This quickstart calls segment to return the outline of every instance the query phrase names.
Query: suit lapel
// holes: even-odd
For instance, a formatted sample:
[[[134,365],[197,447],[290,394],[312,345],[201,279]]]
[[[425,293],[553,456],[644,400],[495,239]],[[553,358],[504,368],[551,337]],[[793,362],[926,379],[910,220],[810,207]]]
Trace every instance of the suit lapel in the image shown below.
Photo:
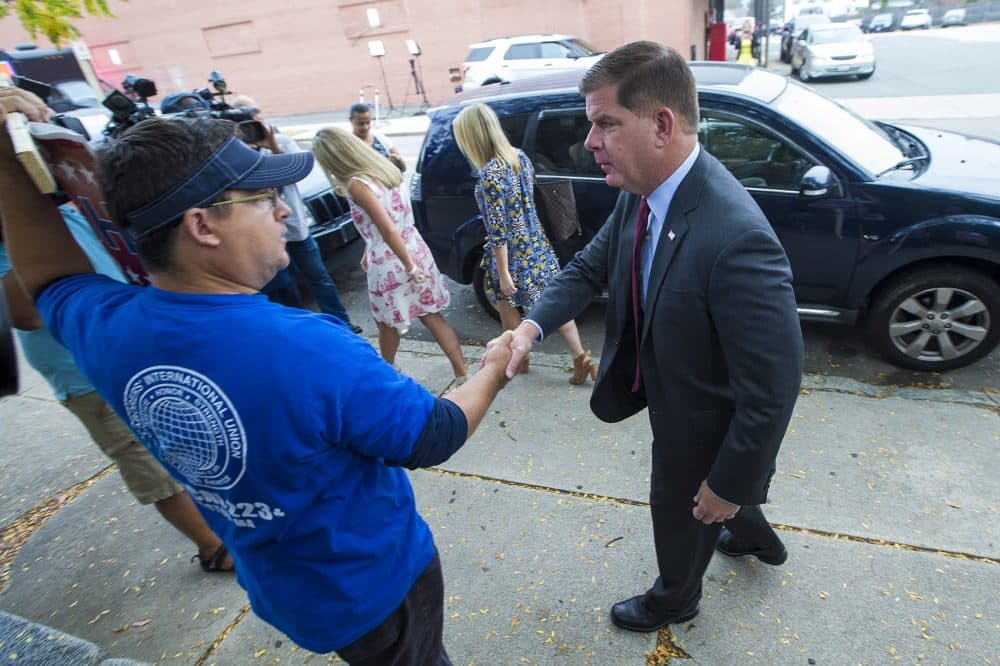
[[[612,300],[615,305],[615,313],[618,331],[624,330],[626,323],[631,316],[630,311],[632,306],[631,289],[632,250],[637,222],[637,218],[640,198],[634,195],[629,195],[632,200],[626,211],[621,226],[621,241],[618,245],[618,269],[620,275],[618,292]]]
[[[665,279],[673,259],[688,231],[687,214],[697,208],[707,171],[706,152],[703,147],[689,174],[682,180],[671,202],[658,239],[647,288],[644,294],[643,310],[646,315],[643,322],[642,340],[644,341],[653,319],[650,315],[656,307],[661,285]]]

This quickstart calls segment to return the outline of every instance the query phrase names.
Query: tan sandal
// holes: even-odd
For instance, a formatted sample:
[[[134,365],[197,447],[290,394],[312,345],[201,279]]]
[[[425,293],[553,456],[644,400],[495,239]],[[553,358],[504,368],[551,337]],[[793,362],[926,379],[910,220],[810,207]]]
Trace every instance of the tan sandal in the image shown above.
[[[583,352],[573,358],[574,368],[571,376],[568,381],[573,385],[578,385],[585,382],[588,374],[590,375],[592,381],[596,379],[596,375],[597,369],[592,360],[588,352]]]

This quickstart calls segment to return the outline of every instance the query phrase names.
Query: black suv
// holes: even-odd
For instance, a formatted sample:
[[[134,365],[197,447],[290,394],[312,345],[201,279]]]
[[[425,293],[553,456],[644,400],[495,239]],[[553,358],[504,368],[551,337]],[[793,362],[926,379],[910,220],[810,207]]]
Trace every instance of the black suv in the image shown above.
[[[732,64],[693,63],[701,108],[700,143],[742,182],[763,210],[781,240],[791,261],[800,317],[814,321],[867,324],[873,342],[892,363],[916,370],[944,370],[964,366],[989,353],[1000,339],[1000,176],[989,166],[1000,163],[1000,144],[937,130],[866,121],[813,90],[770,72]],[[454,141],[451,122],[464,105],[479,101],[493,107],[510,139],[533,159],[537,181],[569,180],[573,186],[583,233],[554,246],[563,264],[602,226],[617,196],[582,146],[589,127],[577,88],[580,72],[488,86],[456,96],[430,112],[430,125],[410,187],[416,222],[442,271],[461,284],[473,283],[481,303],[486,306],[479,266],[485,232],[473,196],[475,174]]]
[[[325,263],[332,267],[338,267],[352,261],[360,255],[363,244],[359,243],[349,252],[341,251],[351,246],[359,237],[353,222],[347,200],[335,193],[325,175],[317,164],[307,178],[296,184],[311,217],[310,232],[316,240]]]

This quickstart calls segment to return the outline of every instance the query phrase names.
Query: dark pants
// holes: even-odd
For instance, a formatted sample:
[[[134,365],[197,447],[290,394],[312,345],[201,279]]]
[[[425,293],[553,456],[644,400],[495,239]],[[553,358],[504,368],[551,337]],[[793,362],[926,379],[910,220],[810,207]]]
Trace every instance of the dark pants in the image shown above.
[[[414,584],[401,605],[380,625],[353,643],[335,652],[351,666],[453,666],[442,643],[444,590],[442,571],[439,557],[436,553],[434,558]]]
[[[340,298],[336,287],[323,262],[319,248],[314,238],[310,235],[304,241],[289,241],[286,245],[291,267],[304,276],[315,298],[317,306],[321,312],[334,316],[349,324],[350,318]],[[288,268],[279,272],[261,291],[274,301],[290,307],[304,307],[293,275]]]
[[[680,614],[685,611],[693,611],[702,596],[702,579],[711,559],[722,527],[720,523],[705,525],[692,516],[693,503],[687,506],[664,507],[652,505],[652,515],[659,576],[646,594],[645,604],[655,612]],[[767,548],[777,544],[780,539],[768,523],[759,506],[743,506],[734,519],[725,522],[725,527],[743,542],[759,548]]]

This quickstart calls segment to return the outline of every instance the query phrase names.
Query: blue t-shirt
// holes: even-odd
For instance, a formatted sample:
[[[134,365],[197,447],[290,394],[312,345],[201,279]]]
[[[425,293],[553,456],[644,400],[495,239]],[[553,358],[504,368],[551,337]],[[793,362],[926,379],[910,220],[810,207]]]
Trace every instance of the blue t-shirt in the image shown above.
[[[49,383],[57,399],[62,401],[94,392],[95,388],[78,370],[69,351],[56,340],[46,327],[30,331],[15,330],[27,362]],[[78,244],[84,251],[96,272],[120,281],[125,281],[121,269],[100,242],[86,218],[72,207],[62,206],[59,211]],[[0,277],[4,276],[12,269],[5,248],[0,242]]]
[[[382,462],[407,458],[435,403],[434,395],[381,360],[370,345],[333,317],[275,305],[260,295],[194,295],[123,285],[99,276],[71,276],[53,283],[41,292],[37,305],[50,328],[67,347],[107,401],[170,472],[183,483],[233,555],[238,577],[256,613],[309,651],[326,652],[346,646],[380,624],[400,604],[435,553],[431,532],[417,511],[406,471]]]

